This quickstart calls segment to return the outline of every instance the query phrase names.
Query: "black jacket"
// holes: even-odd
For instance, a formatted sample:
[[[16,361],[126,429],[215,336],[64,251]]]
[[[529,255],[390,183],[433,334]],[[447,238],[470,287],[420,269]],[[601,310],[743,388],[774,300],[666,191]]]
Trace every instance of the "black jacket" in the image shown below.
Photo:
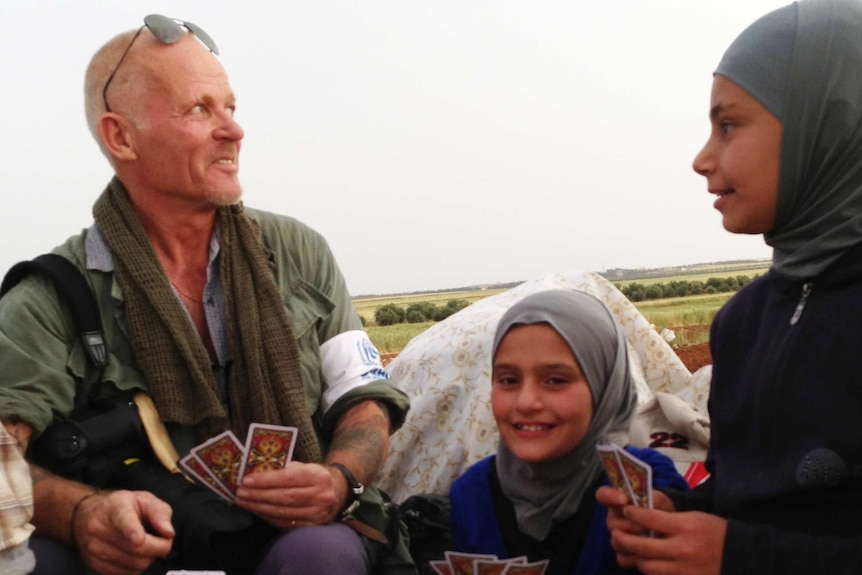
[[[713,475],[706,484],[687,494],[673,494],[678,509],[702,509],[730,519],[724,548],[722,573],[793,574],[862,572],[862,322],[862,245],[849,251],[826,272],[806,282],[791,281],[773,271],[747,285],[722,308],[713,322],[710,339],[714,374],[710,392],[711,440],[707,463]]]

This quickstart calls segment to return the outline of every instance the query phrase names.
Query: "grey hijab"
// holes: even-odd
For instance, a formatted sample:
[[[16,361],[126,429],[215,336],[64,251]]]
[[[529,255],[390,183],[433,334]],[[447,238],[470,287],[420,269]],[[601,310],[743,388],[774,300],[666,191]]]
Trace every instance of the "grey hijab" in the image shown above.
[[[777,271],[793,279],[808,279],[817,276],[855,245],[862,242],[862,4],[857,0],[804,0],[768,13],[743,31],[726,52],[715,73],[726,77],[742,87],[783,123],[776,223],[774,229],[764,235],[767,244],[773,247],[773,265]]]
[[[593,418],[583,440],[573,451],[559,460],[537,463],[529,463],[518,460],[501,440],[498,447],[496,466],[503,493],[513,502],[520,532],[542,541],[555,525],[575,513],[584,497],[593,497],[587,490],[602,471],[595,447],[598,442],[615,438],[620,444],[627,441],[629,424],[635,408],[636,394],[631,377],[625,337],[610,312],[600,300],[584,292],[560,290],[550,290],[530,295],[518,302],[505,313],[498,324],[493,345],[492,361],[504,336],[513,326],[545,323],[551,326],[570,347],[589,385],[593,400]]]

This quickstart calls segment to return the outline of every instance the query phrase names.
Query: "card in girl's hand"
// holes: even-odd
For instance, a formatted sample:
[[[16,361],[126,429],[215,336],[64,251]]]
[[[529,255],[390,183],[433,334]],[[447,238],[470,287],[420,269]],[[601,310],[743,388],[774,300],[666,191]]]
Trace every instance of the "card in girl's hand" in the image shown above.
[[[475,575],[474,570],[474,560],[497,560],[497,555],[481,554],[463,553],[451,551],[445,551],[444,554],[451,568],[453,575]]]
[[[623,449],[619,449],[618,452],[620,462],[628,484],[632,494],[632,500],[635,505],[642,507],[653,508],[652,487],[652,473],[651,466],[632,455]]]
[[[524,563],[527,561],[519,559],[497,559],[493,560],[485,559],[474,559],[474,575],[502,575],[509,564],[513,563]]]
[[[434,571],[438,575],[455,575],[448,561],[444,560],[429,560],[429,565]]]
[[[596,448],[603,466],[612,486],[623,493],[628,495],[633,501],[634,497],[626,482],[625,475],[618,453],[621,449],[615,444],[597,444]]]
[[[234,496],[238,488],[239,470],[245,453],[243,448],[232,432],[228,430],[214,437],[191,450],[192,454],[196,455],[201,462],[215,477],[224,488]]]
[[[291,460],[298,433],[298,429],[294,427],[254,423],[249,426],[245,447],[245,455],[242,462],[239,474],[239,482],[245,475],[263,471],[270,471],[284,468]]]

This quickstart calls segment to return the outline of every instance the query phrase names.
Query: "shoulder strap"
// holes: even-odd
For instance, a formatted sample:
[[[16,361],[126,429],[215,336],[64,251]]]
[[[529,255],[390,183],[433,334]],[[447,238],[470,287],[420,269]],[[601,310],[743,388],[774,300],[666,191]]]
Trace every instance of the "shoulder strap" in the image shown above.
[[[52,280],[59,296],[70,308],[73,320],[89,358],[95,367],[103,367],[107,365],[107,348],[97,303],[90,287],[79,268],[66,258],[57,254],[49,253],[38,256],[34,259],[17,263],[7,272],[0,286],[0,298],[4,295],[27,275],[32,272],[40,272]]]

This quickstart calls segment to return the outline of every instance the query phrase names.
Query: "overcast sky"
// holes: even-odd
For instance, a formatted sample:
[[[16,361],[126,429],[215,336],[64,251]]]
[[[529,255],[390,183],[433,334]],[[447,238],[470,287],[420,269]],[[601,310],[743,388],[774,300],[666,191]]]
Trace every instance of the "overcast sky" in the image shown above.
[[[509,0],[275,1],[0,0],[0,79],[4,137],[0,141],[0,179],[6,208],[0,211],[0,270],[50,249],[92,222],[92,204],[112,175],[86,128],[83,111],[83,72],[94,51],[117,32],[138,27],[147,13],[155,12],[195,22],[215,38],[238,101],[237,119],[245,130],[240,173],[247,205],[296,216],[327,237],[354,295],[424,290],[531,279],[547,272],[595,271],[771,257],[761,237],[737,237],[724,231],[702,178],[691,171],[691,161],[707,135],[711,73],[728,44],[750,21],[787,2],[762,0]]]

